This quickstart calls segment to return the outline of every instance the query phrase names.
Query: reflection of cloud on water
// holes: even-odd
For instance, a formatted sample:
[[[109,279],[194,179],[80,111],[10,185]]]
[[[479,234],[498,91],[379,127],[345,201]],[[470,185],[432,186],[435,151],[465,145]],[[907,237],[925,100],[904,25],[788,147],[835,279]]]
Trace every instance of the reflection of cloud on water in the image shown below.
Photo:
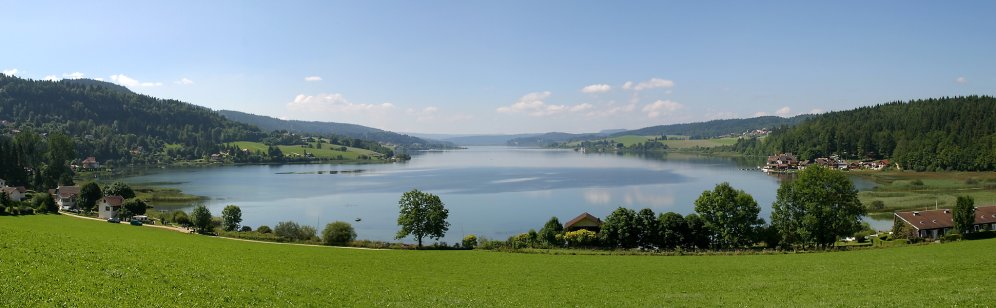
[[[674,206],[675,202],[675,195],[666,189],[657,187],[645,192],[646,187],[631,187],[622,192],[617,192],[607,189],[588,189],[584,190],[583,195],[584,199],[590,204],[599,205],[624,205],[628,207],[639,207],[666,208]],[[621,200],[622,204],[613,204],[614,200]]]
[[[673,194],[669,193],[665,194],[645,193],[640,187],[634,187],[625,192],[623,199],[627,205],[648,206],[652,208],[667,207],[673,206],[675,202],[675,198]]]
[[[611,192],[607,190],[601,189],[586,189],[584,192],[584,196],[585,200],[589,203],[596,204],[610,204],[612,199]]]
[[[515,178],[500,180],[491,181],[491,183],[495,184],[510,183],[515,183],[522,182],[531,181],[539,179],[539,177],[525,177],[521,178]]]
[[[536,190],[534,191],[529,191],[525,192],[525,195],[532,197],[540,197],[549,199],[549,198],[553,196],[553,191],[551,190]]]

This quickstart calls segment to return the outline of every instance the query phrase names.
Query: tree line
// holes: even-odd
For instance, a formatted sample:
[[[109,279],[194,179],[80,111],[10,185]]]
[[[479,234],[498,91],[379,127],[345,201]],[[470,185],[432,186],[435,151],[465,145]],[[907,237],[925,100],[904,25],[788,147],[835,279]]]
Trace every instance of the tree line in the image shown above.
[[[673,212],[657,214],[648,208],[637,211],[620,206],[606,217],[597,233],[586,229],[565,231],[557,217],[551,218],[538,232],[534,230],[514,236],[503,242],[485,241],[480,244],[494,248],[515,247],[596,247],[615,249],[671,250],[682,249],[698,249],[721,250],[751,248],[760,244],[769,248],[829,248],[842,237],[851,235],[863,229],[862,218],[866,210],[857,198],[857,190],[842,172],[813,165],[800,172],[795,180],[782,182],[772,212],[772,221],[767,224],[758,216],[760,208],[752,196],[725,183],[718,184],[713,190],[703,192],[694,204],[695,212],[684,216]]]
[[[996,170],[996,98],[989,96],[962,96],[894,102],[844,111],[832,112],[815,116],[792,127],[782,126],[776,129],[765,139],[743,139],[733,146],[734,150],[747,154],[762,155],[790,152],[799,155],[800,159],[810,159],[835,155],[850,159],[891,159],[903,169],[922,171],[983,171]]]

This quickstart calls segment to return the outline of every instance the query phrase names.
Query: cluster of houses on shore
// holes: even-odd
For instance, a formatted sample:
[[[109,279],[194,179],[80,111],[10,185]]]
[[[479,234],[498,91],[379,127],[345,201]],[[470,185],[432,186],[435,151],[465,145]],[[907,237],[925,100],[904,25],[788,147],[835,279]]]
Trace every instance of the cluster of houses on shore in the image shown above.
[[[54,189],[50,189],[48,192],[53,198],[61,211],[78,211],[79,207],[75,204],[81,188],[78,186],[60,186]],[[98,218],[103,219],[107,219],[117,217],[120,210],[124,202],[124,198],[120,196],[105,196],[97,202],[98,213]]]
[[[843,170],[857,170],[861,169],[880,170],[886,167],[890,164],[889,160],[846,161],[835,155],[823,158],[817,158],[813,160],[804,160],[800,161],[796,156],[791,153],[784,153],[775,155],[768,156],[765,166],[759,168],[766,173],[786,173],[801,170],[811,165],[818,165],[832,169]]]
[[[15,201],[22,201],[26,196],[27,191],[25,187],[21,186],[17,186],[13,187],[7,185],[6,181],[0,178],[0,190],[7,195],[10,200]]]

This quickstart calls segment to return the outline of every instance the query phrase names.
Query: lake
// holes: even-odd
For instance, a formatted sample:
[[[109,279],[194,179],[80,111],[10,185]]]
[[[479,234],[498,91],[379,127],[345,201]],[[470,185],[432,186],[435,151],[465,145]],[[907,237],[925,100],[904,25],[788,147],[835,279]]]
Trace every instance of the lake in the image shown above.
[[[586,211],[602,219],[619,206],[635,209],[650,208],[656,213],[671,211],[684,215],[694,211],[693,201],[704,191],[712,189],[717,183],[725,182],[752,195],[762,208],[761,217],[768,221],[780,179],[752,169],[760,163],[751,160],[672,153],[646,157],[609,154],[584,154],[569,150],[504,147],[471,147],[464,150],[425,152],[414,155],[412,160],[404,163],[353,165],[314,164],[304,165],[256,165],[201,168],[167,169],[144,175],[124,178],[130,184],[150,183],[179,189],[186,193],[209,197],[203,203],[217,216],[226,205],[235,204],[242,208],[244,225],[255,227],[289,220],[323,229],[326,223],[339,220],[353,224],[360,239],[392,241],[397,230],[398,200],[403,193],[414,188],[439,195],[449,212],[450,229],[443,241],[450,243],[457,242],[467,233],[499,240],[540,227],[553,215],[563,223]],[[891,222],[874,222],[876,228],[888,228]],[[870,183],[856,179],[858,187],[869,187]],[[156,210],[171,210],[175,207],[157,207]],[[193,205],[178,207],[188,211]]]

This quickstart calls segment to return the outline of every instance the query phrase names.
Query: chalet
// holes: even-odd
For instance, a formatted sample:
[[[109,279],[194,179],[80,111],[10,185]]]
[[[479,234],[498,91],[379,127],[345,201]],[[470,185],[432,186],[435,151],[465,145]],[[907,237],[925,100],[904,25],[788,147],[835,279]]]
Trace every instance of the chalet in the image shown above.
[[[22,201],[25,197],[27,192],[26,188],[22,186],[13,187],[9,187],[3,186],[5,187],[0,188],[3,192],[7,194],[8,198],[13,201]]]
[[[80,193],[80,186],[60,186],[55,189],[50,189],[49,192],[53,197],[60,210],[69,210],[75,208],[75,200],[76,196]]]
[[[96,158],[91,156],[92,157],[88,157],[81,162],[80,167],[87,169],[99,168],[100,164],[97,162]]]
[[[105,196],[98,203],[98,218],[103,219],[107,219],[117,217],[120,209],[124,201],[124,198],[120,196]]]
[[[919,238],[937,239],[945,234],[954,227],[952,212],[949,208],[934,210],[899,212],[894,213],[894,224],[902,223],[913,228],[912,236]],[[996,206],[983,206],[976,208],[974,226],[973,231],[996,230]]]
[[[570,231],[574,231],[584,229],[598,233],[602,225],[602,221],[598,218],[586,212],[573,219],[564,224],[564,230],[569,232]]]

